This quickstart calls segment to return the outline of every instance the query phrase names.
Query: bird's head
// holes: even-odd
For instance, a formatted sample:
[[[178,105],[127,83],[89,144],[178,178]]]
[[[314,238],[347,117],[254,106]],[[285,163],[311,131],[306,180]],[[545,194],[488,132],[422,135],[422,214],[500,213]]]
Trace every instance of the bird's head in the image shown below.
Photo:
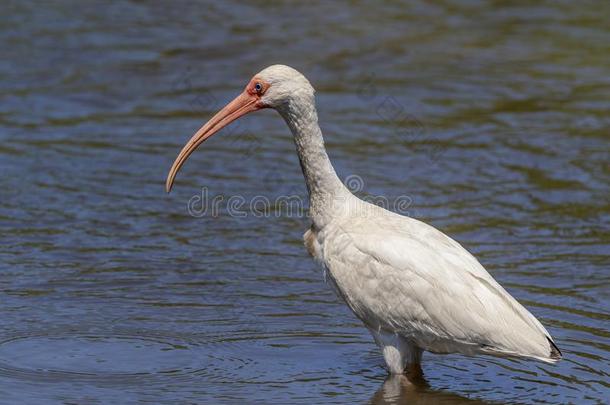
[[[257,73],[249,82],[242,93],[222,109],[195,133],[183,148],[175,160],[169,172],[166,182],[166,192],[170,191],[177,173],[187,159],[198,146],[228,124],[251,112],[266,108],[273,108],[281,112],[289,109],[291,101],[299,99],[313,100],[314,91],[308,80],[296,70],[284,65],[272,65]]]
[[[296,98],[304,97],[309,98],[313,97],[314,89],[304,75],[289,66],[283,65],[273,65],[266,68],[254,76],[246,88],[246,92],[250,87],[254,92],[258,93],[260,88],[260,100],[264,107],[274,108],[280,110]]]

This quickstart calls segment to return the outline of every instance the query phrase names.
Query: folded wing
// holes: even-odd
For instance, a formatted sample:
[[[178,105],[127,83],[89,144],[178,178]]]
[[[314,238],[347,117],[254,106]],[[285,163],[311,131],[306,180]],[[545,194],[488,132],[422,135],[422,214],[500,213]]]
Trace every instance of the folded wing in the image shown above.
[[[544,361],[556,361],[560,355],[546,330],[535,317],[500,286],[472,255],[456,242],[431,226],[413,219],[385,211],[372,222],[368,217],[339,223],[328,231],[323,243],[324,262],[340,294],[357,316],[371,328],[396,332],[410,339],[423,349],[437,353],[458,352],[466,354],[486,353],[500,355],[532,357]]]

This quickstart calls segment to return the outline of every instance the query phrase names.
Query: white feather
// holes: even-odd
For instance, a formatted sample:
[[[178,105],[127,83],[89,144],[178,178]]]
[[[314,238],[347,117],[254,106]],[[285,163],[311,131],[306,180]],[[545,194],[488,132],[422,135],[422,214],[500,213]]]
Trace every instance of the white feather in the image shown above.
[[[555,361],[551,357],[550,336],[538,320],[501,287],[471,254],[455,241],[436,229],[420,221],[384,210],[354,197],[345,207],[345,211],[315,234],[317,259],[325,266],[336,289],[355,314],[373,331],[383,331],[397,334],[414,346],[435,353],[458,352],[471,355],[480,353],[529,357],[548,362]],[[353,216],[355,208],[364,215]],[[313,238],[312,231],[307,238]]]
[[[460,352],[469,355],[482,353],[498,355],[527,357],[549,362],[556,361],[560,355],[547,332],[540,322],[499,285],[472,255],[456,242],[436,229],[419,221],[393,213],[358,199],[341,183],[327,155],[316,112],[313,87],[301,73],[287,66],[273,65],[256,75],[271,85],[262,100],[280,113],[291,129],[309,193],[312,227],[304,236],[307,249],[324,268],[336,292],[371,331],[392,373],[402,372],[408,364],[419,363],[422,350],[438,353]]]
[[[423,350],[439,353],[459,352],[470,355],[479,353],[528,357],[550,362],[558,359],[560,354],[543,326],[496,282],[474,257],[455,241],[432,227],[416,220],[401,216],[360,200],[350,193],[337,176],[326,152],[315,106],[314,89],[303,75],[288,66],[273,65],[258,73],[252,80],[265,82],[267,88],[256,103],[277,110],[291,129],[309,194],[310,214],[313,224],[304,236],[306,247],[327,272],[329,280],[338,294],[371,331],[392,373],[401,373],[408,364],[419,364]]]

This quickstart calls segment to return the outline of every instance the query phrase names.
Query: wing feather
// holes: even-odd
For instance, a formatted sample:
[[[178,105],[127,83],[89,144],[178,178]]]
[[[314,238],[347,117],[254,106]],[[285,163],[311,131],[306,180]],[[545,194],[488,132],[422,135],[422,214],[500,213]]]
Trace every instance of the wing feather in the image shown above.
[[[550,336],[538,320],[499,285],[475,258],[458,243],[433,227],[414,219],[383,211],[383,215],[376,216],[374,222],[367,217],[339,222],[324,232],[322,245],[324,262],[340,294],[357,316],[371,328],[394,331],[416,342],[420,347],[433,352],[485,353],[530,356],[549,362],[551,353],[549,344]]]

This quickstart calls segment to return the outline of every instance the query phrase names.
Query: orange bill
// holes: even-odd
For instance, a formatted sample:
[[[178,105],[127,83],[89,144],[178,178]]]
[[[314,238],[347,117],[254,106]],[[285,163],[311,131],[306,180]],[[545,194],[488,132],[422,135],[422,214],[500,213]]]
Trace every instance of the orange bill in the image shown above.
[[[244,91],[215,115],[193,135],[183,148],[175,160],[168,174],[166,181],[166,192],[170,192],[177,174],[182,166],[197,147],[217,132],[224,127],[237,119],[253,111],[259,110],[264,107],[259,103],[259,99],[255,94],[251,94],[246,91]]]

